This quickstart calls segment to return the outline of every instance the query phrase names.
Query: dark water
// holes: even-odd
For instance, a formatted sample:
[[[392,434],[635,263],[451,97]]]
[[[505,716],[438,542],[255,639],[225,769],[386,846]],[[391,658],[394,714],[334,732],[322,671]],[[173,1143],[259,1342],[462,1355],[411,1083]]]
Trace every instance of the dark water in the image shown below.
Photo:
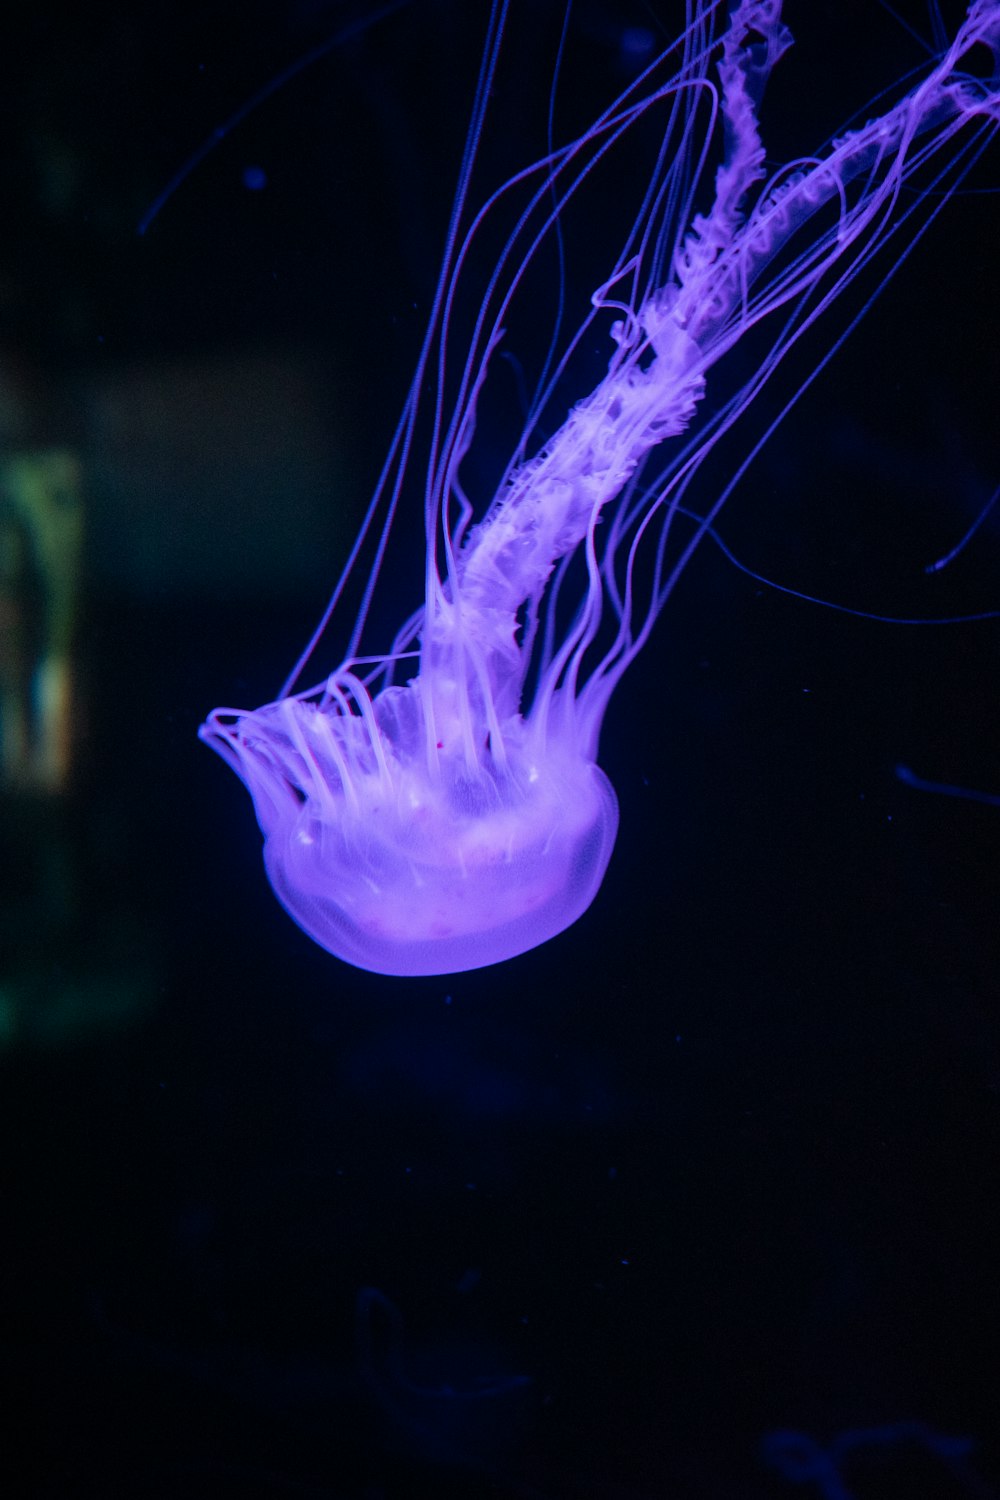
[[[38,371],[41,440],[76,444],[88,465],[90,549],[78,649],[82,704],[74,791],[56,805],[12,796],[3,803],[3,1146],[0,1471],[10,1495],[626,1500],[945,1499],[998,1493],[995,1189],[1000,1145],[997,900],[1000,806],[914,789],[895,770],[997,797],[997,623],[919,629],[861,621],[761,588],[708,549],[696,559],[608,717],[601,757],[622,801],[620,839],[600,898],[572,931],[500,968],[440,979],[389,980],[345,968],[302,937],[270,896],[246,794],[194,738],[209,707],[267,699],[307,637],[398,404],[432,275],[483,9],[412,3],[267,100],[192,173],[141,241],[133,227],[190,152],[285,64],[368,11],[328,5],[41,12],[20,22],[9,87],[8,359]],[[879,613],[938,616],[1000,607],[996,520],[941,574],[922,571],[958,541],[997,482],[995,198],[956,201],[805,408],[755,464],[726,517],[725,536],[745,564],[802,591]],[[828,75],[819,38],[802,36],[801,75],[774,102],[829,130],[844,87],[853,106],[919,59],[882,15],[872,58],[844,77],[856,8],[827,5]],[[575,60],[584,78],[613,84],[625,13],[581,3]],[[552,16],[540,6],[524,24],[551,41]],[[496,106],[508,122],[518,95],[507,81]],[[527,47],[520,86],[539,85]]]

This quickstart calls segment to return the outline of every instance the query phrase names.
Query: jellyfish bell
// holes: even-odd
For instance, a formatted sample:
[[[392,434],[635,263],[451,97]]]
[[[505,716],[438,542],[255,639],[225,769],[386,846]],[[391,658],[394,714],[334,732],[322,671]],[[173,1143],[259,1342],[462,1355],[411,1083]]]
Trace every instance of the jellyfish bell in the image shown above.
[[[610,859],[619,820],[615,794],[596,762],[601,725],[609,700],[734,484],[703,498],[692,519],[692,485],[715,446],[739,421],[788,352],[901,228],[907,246],[940,209],[1000,123],[1000,81],[967,75],[965,57],[979,43],[1000,54],[1000,0],[975,0],[952,44],[897,101],[820,152],[773,172],[767,165],[757,116],[768,74],[790,44],[777,0],[740,0],[727,17],[716,0],[701,0],[680,40],[618,97],[579,138],[511,181],[526,192],[452,381],[456,295],[483,220],[506,202],[504,189],[468,220],[464,207],[503,28],[504,6],[494,7],[440,278],[413,384],[379,485],[326,615],[278,700],[255,711],[216,709],[200,732],[241,777],[254,799],[270,882],[289,914],[324,948],[358,967],[395,975],[446,973],[493,964],[538,945],[573,924],[592,902]],[[463,477],[479,400],[512,305],[538,253],[595,167],[610,160],[637,123],[658,111],[665,117],[656,166],[618,255],[585,320],[549,361],[524,434],[492,500],[478,520]],[[422,464],[426,553],[424,599],[384,654],[362,654],[361,639],[396,513],[413,472],[422,395],[436,371],[435,404]],[[312,691],[291,691],[367,546],[373,558],[342,666]],[[607,373],[565,418],[543,429],[555,391],[583,341],[602,331],[610,344]],[[749,331],[767,331],[752,375],[708,411],[703,404],[713,369]],[[723,143],[704,211],[692,207],[716,135]]]
[[[414,975],[454,972],[498,962],[536,946],[572,924],[592,902],[610,858],[618,823],[617,801],[606,775],[570,742],[555,737],[551,749],[531,722],[513,719],[505,727],[503,757],[490,747],[467,759],[457,716],[435,715],[437,740],[429,750],[421,699],[424,683],[387,688],[372,706],[372,726],[359,715],[330,716],[321,700],[287,700],[263,711],[251,732],[242,724],[240,772],[252,788],[265,844],[265,865],[275,893],[295,921],[324,948],[357,966],[387,974]],[[222,715],[211,729],[220,747],[236,727]],[[252,756],[261,757],[256,774],[247,768]]]

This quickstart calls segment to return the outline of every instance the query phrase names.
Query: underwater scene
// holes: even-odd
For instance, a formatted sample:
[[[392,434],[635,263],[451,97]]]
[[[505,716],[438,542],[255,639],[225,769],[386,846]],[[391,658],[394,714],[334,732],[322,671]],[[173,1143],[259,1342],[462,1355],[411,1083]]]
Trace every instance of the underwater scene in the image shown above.
[[[2,22],[5,229],[0,234],[0,1106],[3,1122],[0,1487],[12,1497],[174,1500],[1000,1500],[996,1196],[1000,1170],[1000,0],[178,0],[44,0]]]

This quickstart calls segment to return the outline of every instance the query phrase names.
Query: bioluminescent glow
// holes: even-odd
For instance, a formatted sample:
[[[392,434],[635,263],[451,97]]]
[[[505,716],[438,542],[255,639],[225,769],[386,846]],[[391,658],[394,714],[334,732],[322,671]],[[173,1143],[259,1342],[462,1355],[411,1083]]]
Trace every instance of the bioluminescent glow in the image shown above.
[[[619,814],[614,791],[596,761],[601,726],[616,685],[642,649],[677,581],[772,422],[722,492],[698,492],[703,463],[743,415],[783,359],[876,255],[884,256],[883,285],[1000,125],[1000,0],[974,0],[954,41],[896,96],[882,96],[876,115],[818,150],[777,168],[767,165],[759,117],[766,80],[791,43],[776,0],[697,0],[685,32],[577,138],[516,177],[475,216],[467,212],[471,176],[507,13],[495,3],[436,296],[413,383],[382,478],[325,618],[279,699],[255,710],[216,709],[200,731],[248,786],[265,840],[265,865],[278,898],[298,924],[328,951],[362,968],[393,975],[437,974],[494,964],[542,943],[574,922],[595,898],[614,846]],[[639,124],[662,131],[655,166],[584,324],[554,350],[520,440],[493,498],[469,495],[465,468],[479,402],[510,310],[538,254],[560,233],[567,207],[593,171],[621,153]],[[391,528],[415,481],[422,485],[426,544],[423,601],[380,655],[360,644]],[[472,246],[517,188],[523,195],[466,348],[456,349],[454,309]],[[291,690],[363,557],[373,558],[345,660],[308,692]],[[607,341],[607,374],[560,422],[551,420],[552,394],[581,351]],[[742,340],[752,347],[752,373],[711,403],[712,372]],[[814,370],[827,361],[841,325]]]

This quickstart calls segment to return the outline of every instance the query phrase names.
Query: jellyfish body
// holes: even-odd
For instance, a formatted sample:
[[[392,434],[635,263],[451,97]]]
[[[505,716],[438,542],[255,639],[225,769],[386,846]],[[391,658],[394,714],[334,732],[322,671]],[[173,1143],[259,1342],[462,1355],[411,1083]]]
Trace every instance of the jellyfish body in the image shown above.
[[[724,22],[718,4],[703,0],[684,34],[657,67],[674,69],[663,83],[651,67],[579,138],[515,180],[530,191],[486,295],[445,420],[442,390],[456,289],[483,212],[462,232],[472,154],[467,152],[430,325],[397,438],[359,539],[374,538],[375,562],[344,663],[320,685],[252,711],[216,709],[200,733],[232,765],[253,795],[271,884],[288,913],[324,948],[357,966],[397,976],[451,972],[495,963],[540,944],[572,924],[592,902],[609,861],[619,820],[614,792],[595,759],[608,700],[731,489],[705,499],[691,522],[691,483],[721,437],[739,420],[783,358],[875,255],[902,229],[906,245],[938,210],[1000,123],[1000,2],[976,0],[951,46],[899,100],[819,153],[775,172],[767,169],[757,116],[768,75],[791,41],[776,0],[742,0]],[[654,109],[666,116],[656,172],[589,317],[555,361],[498,491],[479,522],[460,477],[480,396],[507,312],[533,257],[588,174]],[[423,479],[426,545],[425,598],[386,654],[361,656],[361,630],[411,458],[420,391],[435,368],[440,378]],[[582,339],[602,327],[612,350],[606,377],[546,436],[538,437],[553,388]],[[772,329],[750,379],[700,418],[711,371],[748,332]],[[469,139],[478,137],[502,26],[490,34]],[[707,213],[691,209],[712,141],[724,141]],[[995,64],[986,81],[964,72],[967,54],[985,43]]]
[[[448,690],[424,708],[424,683],[387,688],[371,706],[371,721],[345,713],[334,719],[323,701],[288,700],[263,713],[240,749],[256,765],[255,801],[265,840],[265,862],[274,891],[301,927],[326,948],[355,965],[394,975],[459,971],[496,962],[537,944],[572,923],[590,904],[604,874],[617,830],[617,802],[608,780],[591,760],[540,740],[530,723],[513,719],[503,726],[504,762],[485,745],[467,759],[461,742],[471,715],[452,702]]]

